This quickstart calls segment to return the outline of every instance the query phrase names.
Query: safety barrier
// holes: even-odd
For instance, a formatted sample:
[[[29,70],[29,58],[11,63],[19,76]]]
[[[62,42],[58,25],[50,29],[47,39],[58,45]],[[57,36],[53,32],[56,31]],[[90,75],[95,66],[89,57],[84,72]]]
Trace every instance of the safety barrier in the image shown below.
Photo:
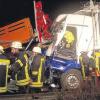
[[[73,91],[73,90],[68,91],[68,90],[66,91],[62,90],[58,90],[51,92],[43,92],[39,93],[27,94],[21,94],[5,95],[0,95],[0,100],[100,100],[100,87],[95,85],[94,84],[92,80],[87,80],[89,81],[84,81],[82,87],[81,87],[78,89]]]

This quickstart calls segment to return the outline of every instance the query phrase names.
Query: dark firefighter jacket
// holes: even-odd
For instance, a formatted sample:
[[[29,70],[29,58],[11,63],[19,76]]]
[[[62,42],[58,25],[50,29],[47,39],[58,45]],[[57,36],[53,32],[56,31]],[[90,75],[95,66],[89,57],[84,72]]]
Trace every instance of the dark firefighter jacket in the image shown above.
[[[85,79],[86,76],[89,76],[89,56],[88,58],[87,54],[82,54],[79,59],[80,59],[81,67],[82,65],[82,70],[83,78]]]
[[[23,86],[28,85],[30,80],[29,75],[29,70],[28,72],[29,68],[28,57],[26,53],[22,51],[19,52],[21,53],[19,53],[15,62],[11,67],[11,69],[13,72],[15,76],[16,81],[16,85],[21,86]]]
[[[38,54],[39,55],[34,56],[33,60],[31,64],[30,70],[31,80],[32,78],[32,83],[29,85],[32,87],[42,87],[43,85],[44,69],[44,57],[42,55]]]
[[[8,92],[7,91],[7,83],[8,71],[8,67],[10,63],[10,59],[9,61],[8,59],[5,55],[1,54],[0,55],[0,93]]]

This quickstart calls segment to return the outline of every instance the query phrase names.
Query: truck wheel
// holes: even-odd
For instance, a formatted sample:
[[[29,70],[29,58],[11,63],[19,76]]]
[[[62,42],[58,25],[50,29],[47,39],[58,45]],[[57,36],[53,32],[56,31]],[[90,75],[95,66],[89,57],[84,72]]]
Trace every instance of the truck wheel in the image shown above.
[[[61,77],[61,86],[63,90],[75,90],[80,88],[82,84],[82,76],[80,71],[75,69],[72,69],[67,72],[68,73],[63,73]]]

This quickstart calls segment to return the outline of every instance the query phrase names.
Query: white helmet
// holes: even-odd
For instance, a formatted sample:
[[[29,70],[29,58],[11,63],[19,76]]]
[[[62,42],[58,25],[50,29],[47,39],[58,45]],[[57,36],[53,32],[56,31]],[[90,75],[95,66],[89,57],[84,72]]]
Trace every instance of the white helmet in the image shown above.
[[[0,45],[0,52],[4,52],[4,50],[3,46]]]
[[[13,43],[12,41],[11,47],[13,48],[22,49],[22,43],[18,41],[14,41]]]
[[[34,47],[32,50],[32,51],[37,53],[41,53],[41,48],[39,47]]]

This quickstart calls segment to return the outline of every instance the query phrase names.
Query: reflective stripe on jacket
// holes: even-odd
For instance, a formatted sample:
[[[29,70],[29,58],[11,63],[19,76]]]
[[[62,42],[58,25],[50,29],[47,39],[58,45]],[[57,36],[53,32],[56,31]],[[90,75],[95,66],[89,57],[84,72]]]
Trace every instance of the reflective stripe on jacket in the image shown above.
[[[29,66],[27,54],[25,53],[21,53],[15,63],[16,66],[15,67],[18,67],[15,77],[16,81],[16,85],[22,86],[30,84],[29,83],[30,79],[29,75],[29,71],[27,70],[29,70]],[[16,69],[17,68],[15,68],[15,69]]]
[[[81,56],[80,55],[80,59],[79,57],[80,61],[82,68],[81,67],[83,79],[87,78],[86,77],[85,72],[85,67],[82,60],[83,60]]]
[[[43,85],[43,78],[42,80],[43,76],[42,73],[43,75],[43,67],[44,61],[45,61],[43,57],[42,57],[40,61],[40,65],[37,71],[32,70],[34,71],[32,71],[32,75],[35,79],[36,77],[36,80],[32,80],[34,81],[30,84],[30,87],[42,87]]]
[[[96,76],[100,77],[100,52],[95,52],[95,58],[94,59],[96,63],[95,64],[95,70]]]
[[[0,93],[8,92],[7,91],[7,85],[8,71],[8,67],[10,63],[10,59],[9,61],[6,56],[2,54],[0,54]]]

